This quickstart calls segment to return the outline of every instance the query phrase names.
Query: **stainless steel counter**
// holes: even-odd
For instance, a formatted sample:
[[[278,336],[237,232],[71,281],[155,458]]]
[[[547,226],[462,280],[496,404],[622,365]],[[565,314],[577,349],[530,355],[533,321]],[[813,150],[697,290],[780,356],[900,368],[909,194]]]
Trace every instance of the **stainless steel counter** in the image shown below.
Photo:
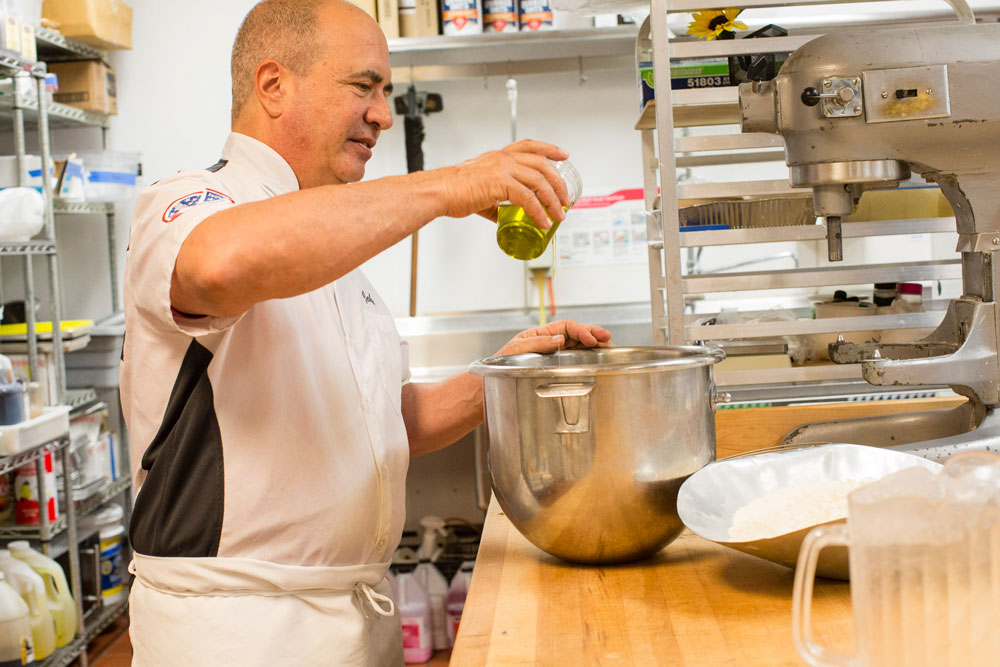
[[[403,317],[395,319],[400,335],[409,342],[410,364],[413,380],[418,382],[437,381],[465,369],[472,361],[492,355],[517,333],[538,326],[537,311],[514,310],[510,311],[489,311],[425,317]],[[648,302],[610,306],[565,307],[559,309],[556,317],[549,320],[569,319],[599,325],[611,330],[615,345],[652,345],[651,311]]]

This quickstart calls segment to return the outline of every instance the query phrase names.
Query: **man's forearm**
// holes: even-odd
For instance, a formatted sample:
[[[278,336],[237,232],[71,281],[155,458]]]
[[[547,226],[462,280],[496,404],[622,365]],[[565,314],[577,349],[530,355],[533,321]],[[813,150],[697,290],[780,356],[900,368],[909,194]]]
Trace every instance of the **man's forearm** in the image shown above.
[[[178,253],[171,288],[171,303],[180,311],[213,316],[236,316],[258,301],[293,296],[311,291],[352,271],[372,257],[410,235],[426,223],[445,212],[447,197],[443,172],[424,172],[347,185],[322,186],[234,207],[209,216],[190,233]]]
[[[429,384],[411,383],[403,386],[402,403],[403,416],[407,431],[411,456],[417,456],[435,451],[452,444],[467,434],[483,420],[483,395],[481,378],[467,373],[462,373],[441,382]]]

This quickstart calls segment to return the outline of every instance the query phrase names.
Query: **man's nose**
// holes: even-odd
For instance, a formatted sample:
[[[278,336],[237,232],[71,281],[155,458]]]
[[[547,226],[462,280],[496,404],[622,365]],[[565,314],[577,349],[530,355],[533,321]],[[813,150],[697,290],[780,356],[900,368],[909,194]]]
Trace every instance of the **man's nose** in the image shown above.
[[[389,129],[393,123],[393,115],[388,103],[388,98],[384,96],[378,96],[377,100],[368,109],[365,119],[368,123],[376,125],[380,131]]]

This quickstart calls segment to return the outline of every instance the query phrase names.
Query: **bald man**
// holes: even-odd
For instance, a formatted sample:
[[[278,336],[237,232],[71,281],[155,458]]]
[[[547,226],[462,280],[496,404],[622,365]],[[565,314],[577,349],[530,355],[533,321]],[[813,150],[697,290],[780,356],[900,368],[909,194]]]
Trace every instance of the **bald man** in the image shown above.
[[[497,203],[507,200],[524,207],[535,220],[562,219],[567,190],[549,161],[567,158],[563,149],[528,140],[448,168],[359,183],[381,132],[393,124],[387,100],[392,88],[386,39],[370,16],[341,0],[268,0],[250,10],[232,48],[233,127],[218,164],[163,179],[142,194],[136,204],[126,268],[126,338],[121,369],[122,402],[131,438],[138,494],[130,530],[135,553],[130,607],[134,665],[384,665],[402,662],[400,620],[384,578],[404,522],[404,484],[409,457],[440,449],[467,434],[483,418],[482,380],[464,373],[437,384],[408,384],[408,361],[390,310],[357,267],[438,216],[462,217],[477,213],[495,221]],[[500,350],[502,354],[610,344],[610,334],[600,327],[565,321],[521,333]]]

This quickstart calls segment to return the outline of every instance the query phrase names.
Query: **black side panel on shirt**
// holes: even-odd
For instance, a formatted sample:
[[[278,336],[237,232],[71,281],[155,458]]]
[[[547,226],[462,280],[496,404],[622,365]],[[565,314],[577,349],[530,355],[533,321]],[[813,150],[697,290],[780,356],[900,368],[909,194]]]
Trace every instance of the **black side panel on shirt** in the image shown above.
[[[221,434],[214,408],[214,397],[208,374],[208,367],[213,357],[212,352],[193,339],[186,353],[174,384],[160,428],[142,458],[141,465],[148,473],[136,500],[130,526],[131,541],[136,552],[146,555],[164,557],[214,557],[218,553],[224,509],[224,473]]]
[[[220,159],[219,161],[210,167],[207,168],[207,171],[214,173],[220,170],[228,164],[228,160]]]

